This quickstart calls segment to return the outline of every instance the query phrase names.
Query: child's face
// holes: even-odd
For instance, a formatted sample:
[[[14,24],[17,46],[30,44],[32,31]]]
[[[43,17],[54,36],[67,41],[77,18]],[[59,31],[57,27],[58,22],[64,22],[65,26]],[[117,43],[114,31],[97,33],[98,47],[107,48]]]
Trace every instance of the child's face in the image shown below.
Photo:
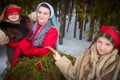
[[[8,18],[10,21],[15,22],[19,20],[20,16],[16,13],[13,13],[9,15]]]
[[[99,37],[96,43],[97,43],[97,50],[101,56],[102,55],[109,53],[113,50],[114,47],[110,41],[103,37]]]
[[[48,20],[50,16],[50,10],[48,8],[41,6],[40,7],[37,13],[37,16],[39,24],[45,25],[43,24],[47,23]]]

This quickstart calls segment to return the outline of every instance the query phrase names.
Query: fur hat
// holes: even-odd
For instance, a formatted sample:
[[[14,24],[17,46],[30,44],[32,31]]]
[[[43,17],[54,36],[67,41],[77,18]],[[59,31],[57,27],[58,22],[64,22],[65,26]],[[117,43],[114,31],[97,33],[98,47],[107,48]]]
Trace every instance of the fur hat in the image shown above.
[[[0,43],[4,40],[6,36],[4,32],[0,29]]]

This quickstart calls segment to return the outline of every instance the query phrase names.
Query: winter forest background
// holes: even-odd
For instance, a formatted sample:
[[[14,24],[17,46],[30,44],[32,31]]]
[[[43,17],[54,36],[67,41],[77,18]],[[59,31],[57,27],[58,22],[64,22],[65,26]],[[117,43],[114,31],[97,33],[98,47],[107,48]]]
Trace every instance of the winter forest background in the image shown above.
[[[120,29],[120,16],[119,18],[120,12],[120,1],[118,0],[31,0],[33,1],[27,0],[0,0],[0,15],[5,6],[11,3],[17,4],[18,5],[22,7],[23,13],[24,15],[28,15],[30,13],[35,10],[36,6],[41,2],[45,1],[51,3],[51,5],[53,5],[57,19],[57,24],[56,28],[57,28],[59,33],[58,48],[59,51],[63,51],[76,57],[78,57],[79,56],[81,51],[89,47],[94,38],[94,36],[99,28],[102,26],[100,25],[112,25],[117,26],[116,28]],[[5,52],[1,53],[0,54],[0,74],[5,67],[6,55],[4,54]],[[1,50],[3,50],[4,49],[0,49]]]
[[[64,35],[69,32],[70,26],[73,27],[73,31],[72,34],[73,38],[74,38],[78,37],[81,41],[83,37],[83,34],[86,34],[88,38],[87,37],[87,41],[91,41],[93,40],[93,36],[101,26],[102,25],[108,25],[117,26],[118,30],[120,26],[120,16],[119,18],[120,12],[120,1],[118,0],[31,0],[33,1],[25,0],[1,0],[0,3],[0,13],[2,12],[3,8],[7,5],[11,3],[17,4],[17,5],[21,6],[22,10],[24,15],[27,15],[34,11],[35,11],[36,6],[41,2],[45,1],[48,2],[54,7],[56,16],[60,25],[58,26],[59,28],[59,44],[62,45],[63,45],[63,40],[66,36]],[[72,19],[75,17],[75,18],[73,21]],[[78,33],[77,35],[77,31],[79,29]],[[72,26],[69,24],[73,24]],[[90,23],[89,24],[89,25],[86,24]]]

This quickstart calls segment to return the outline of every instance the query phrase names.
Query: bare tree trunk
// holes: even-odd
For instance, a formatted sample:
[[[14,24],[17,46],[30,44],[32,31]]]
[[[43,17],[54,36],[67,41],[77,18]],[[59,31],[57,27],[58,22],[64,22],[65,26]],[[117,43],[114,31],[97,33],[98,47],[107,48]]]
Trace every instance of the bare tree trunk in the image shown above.
[[[82,40],[82,36],[83,26],[83,21],[81,20],[79,20],[79,24],[80,30],[79,39]]]
[[[62,0],[63,3],[61,4],[63,4],[61,10],[63,11],[60,11],[64,14],[62,14],[63,16],[64,17],[60,19],[63,20],[63,28],[64,26],[63,30],[64,32],[63,33],[63,37],[65,37],[65,31],[66,25],[66,21],[67,9],[66,11],[67,4],[67,0]]]
[[[84,31],[86,31],[86,26],[87,20],[85,20],[84,27]]]
[[[61,17],[61,10],[60,12],[61,8],[61,2],[59,2],[58,7],[58,15],[59,19],[58,17],[58,21],[59,23],[61,19],[60,15]]]
[[[60,24],[61,22],[60,27],[60,28],[59,31],[60,29],[59,34],[59,44],[62,45],[63,43],[63,38],[65,34],[65,24],[66,18],[65,5],[66,0],[61,0],[61,9],[60,9],[62,13],[61,14],[61,19]]]
[[[94,19],[91,19],[90,28],[88,41],[92,41],[94,32]]]
[[[78,19],[78,15],[76,7],[77,3],[77,0],[74,0],[74,3],[75,7],[74,5],[76,12],[75,18],[75,22],[74,33],[74,38],[76,38],[76,32]]]
[[[70,23],[71,25],[72,14],[73,16],[72,12],[73,14],[74,4],[74,0],[72,0],[70,3],[70,7],[69,5],[70,9],[70,10],[69,14],[70,12],[69,20],[67,28],[67,33],[68,31]]]
[[[77,23],[78,15],[76,10],[75,22],[74,33],[74,38],[76,38],[76,33]]]

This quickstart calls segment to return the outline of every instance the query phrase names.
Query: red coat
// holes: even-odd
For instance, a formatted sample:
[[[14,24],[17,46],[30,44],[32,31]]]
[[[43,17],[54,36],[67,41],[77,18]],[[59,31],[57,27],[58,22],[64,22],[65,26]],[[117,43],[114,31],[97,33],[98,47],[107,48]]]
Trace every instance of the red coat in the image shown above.
[[[50,50],[43,47],[47,46],[50,46],[54,48],[56,47],[57,37],[58,39],[58,33],[56,28],[51,28],[47,33],[45,37],[41,48],[38,48],[34,46],[33,47],[31,43],[30,43],[25,39],[22,40],[19,45],[20,45],[20,47],[22,50],[25,56],[45,56]]]

